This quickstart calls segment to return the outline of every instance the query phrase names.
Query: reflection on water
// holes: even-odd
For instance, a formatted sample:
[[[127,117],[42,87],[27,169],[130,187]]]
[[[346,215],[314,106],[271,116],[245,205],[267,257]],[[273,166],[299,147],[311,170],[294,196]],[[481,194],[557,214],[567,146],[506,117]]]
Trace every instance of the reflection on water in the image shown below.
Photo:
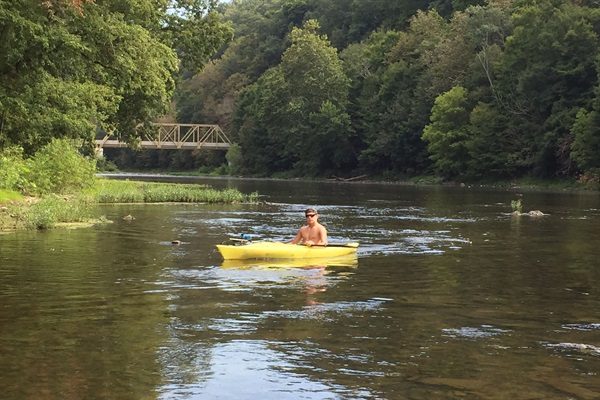
[[[309,269],[314,268],[341,267],[337,269],[345,267],[352,268],[358,268],[358,258],[355,254],[345,256],[302,259],[277,259],[265,260],[261,259],[237,260],[224,260],[221,264],[222,268],[240,268],[269,269],[293,269],[300,268]]]
[[[550,215],[541,218],[511,217],[509,205],[515,193],[454,188],[417,188],[401,186],[213,179],[208,182],[261,193],[265,203],[228,205],[127,205],[102,207],[100,211],[115,223],[71,231],[25,232],[0,235],[0,391],[6,399],[217,399],[457,399],[594,399],[600,397],[600,294],[597,244],[600,240],[600,197],[596,194],[521,193],[525,210],[539,209]],[[308,205],[317,207],[333,241],[359,241],[358,258],[292,261],[223,261],[214,246],[228,237],[251,233],[258,240],[289,241],[304,220],[303,211]],[[136,220],[123,221],[122,216],[131,214]]]
[[[343,398],[370,398],[374,396],[364,390],[352,392],[340,385],[331,385],[311,379],[310,374],[296,371],[297,363],[302,357],[290,357],[290,343],[255,340],[236,340],[211,347],[209,357],[213,361],[210,366],[200,365],[197,372],[206,379],[191,385],[165,385],[159,398],[164,399],[182,398],[233,399],[253,399],[272,398],[296,400],[300,398],[321,399],[331,399],[333,391]],[[180,381],[179,376],[175,375],[173,380]],[[301,343],[298,348],[303,347]]]

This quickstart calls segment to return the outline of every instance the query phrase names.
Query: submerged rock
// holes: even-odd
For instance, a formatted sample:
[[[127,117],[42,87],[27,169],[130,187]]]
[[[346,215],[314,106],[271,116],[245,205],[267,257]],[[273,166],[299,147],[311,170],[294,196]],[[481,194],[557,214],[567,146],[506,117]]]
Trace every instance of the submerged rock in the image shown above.
[[[540,217],[545,215],[547,214],[545,214],[539,210],[534,210],[527,213],[532,217]]]

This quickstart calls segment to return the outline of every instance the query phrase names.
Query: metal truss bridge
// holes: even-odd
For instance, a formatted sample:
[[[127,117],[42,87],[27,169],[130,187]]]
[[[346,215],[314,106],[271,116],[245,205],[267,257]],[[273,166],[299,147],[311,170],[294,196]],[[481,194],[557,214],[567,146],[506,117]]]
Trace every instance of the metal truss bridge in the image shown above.
[[[218,125],[200,124],[158,123],[152,123],[159,128],[157,135],[143,135],[140,144],[140,148],[145,149],[195,150],[197,149],[228,150],[231,146],[231,141]],[[101,139],[96,140],[96,151],[102,153],[102,148],[123,148],[128,147],[128,144],[108,135]]]

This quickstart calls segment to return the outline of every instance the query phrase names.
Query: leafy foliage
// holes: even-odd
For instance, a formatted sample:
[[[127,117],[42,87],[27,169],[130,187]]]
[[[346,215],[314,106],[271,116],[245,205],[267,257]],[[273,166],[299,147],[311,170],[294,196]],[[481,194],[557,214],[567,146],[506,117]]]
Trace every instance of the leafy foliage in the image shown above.
[[[26,154],[32,154],[54,138],[80,138],[89,142],[93,139],[97,126],[107,132],[119,131],[123,138],[136,139],[138,125],[164,114],[170,104],[180,62],[186,70],[197,71],[202,65],[223,43],[231,38],[231,28],[221,23],[211,0],[183,0],[175,1],[132,0],[82,1],[0,0],[0,144],[0,149],[17,144],[23,147]]]
[[[179,122],[219,123],[237,144],[227,157],[232,172],[257,175],[320,176],[366,173],[389,177],[417,176],[433,172],[447,179],[474,179],[594,175],[598,169],[598,64],[600,9],[592,1],[530,0],[414,0],[398,2],[382,0],[237,0],[219,5],[212,0],[108,0],[104,1],[38,0],[0,1],[0,150],[19,145],[27,157],[55,138],[80,138],[90,141],[97,126],[108,132],[116,131],[134,143],[143,124],[171,108],[171,95],[178,83],[176,111]],[[225,157],[181,152],[167,155],[119,153],[135,167],[208,168],[225,161]]]
[[[40,196],[51,193],[60,194],[67,194],[77,192],[94,184],[96,167],[95,159],[83,157],[71,141],[64,139],[54,139],[31,158],[27,160],[28,168],[25,173],[25,180],[27,184],[24,190],[28,194]]]
[[[78,147],[72,140],[64,139],[54,139],[32,157],[28,159],[24,158],[22,149],[18,147],[12,147],[0,152],[0,189],[14,190],[27,195],[42,196],[50,193],[63,194],[70,194],[93,185],[95,180],[96,164],[95,159],[85,157],[80,154]]]
[[[560,145],[568,136],[579,109],[590,101],[597,78],[592,54],[596,54],[598,47],[598,36],[591,23],[598,20],[597,10],[591,10],[566,1],[552,0],[550,1],[520,2],[513,12],[514,31],[506,40],[503,54],[498,67],[498,93],[499,99],[512,116],[511,125],[527,126],[523,143],[530,151],[522,154],[527,157],[515,161],[527,167],[538,176],[551,176],[568,169],[569,152],[560,152]]]
[[[15,146],[15,147],[8,148],[1,152],[0,153],[0,189],[4,189],[14,191],[21,191],[26,186],[25,175],[28,171],[27,163],[23,158],[23,149]]]
[[[67,200],[54,195],[44,197],[40,202],[34,204],[28,212],[23,214],[23,223],[26,228],[39,230],[55,228],[57,224],[62,223],[85,222],[93,219],[94,216],[92,207],[84,200],[80,199],[71,199]]]
[[[467,92],[465,88],[457,86],[446,93],[438,97],[432,110],[431,123],[426,126],[423,133],[423,138],[428,144],[428,149],[437,170],[443,177],[453,178],[464,173],[468,159],[467,143],[469,139],[468,122],[470,111],[468,105]]]
[[[280,65],[270,70],[244,92],[238,112],[240,141],[245,164],[250,170],[265,174],[294,169],[304,175],[312,176],[329,169],[342,167],[354,161],[351,154],[339,150],[351,145],[349,141],[349,118],[346,112],[349,83],[336,52],[330,45],[325,37],[317,34],[318,24],[311,20],[301,28],[294,28],[290,35],[291,45],[284,53]]]
[[[582,171],[600,170],[600,116],[596,110],[589,112],[582,110],[577,115],[575,124],[573,126],[574,140],[571,146],[571,155],[573,160]]]

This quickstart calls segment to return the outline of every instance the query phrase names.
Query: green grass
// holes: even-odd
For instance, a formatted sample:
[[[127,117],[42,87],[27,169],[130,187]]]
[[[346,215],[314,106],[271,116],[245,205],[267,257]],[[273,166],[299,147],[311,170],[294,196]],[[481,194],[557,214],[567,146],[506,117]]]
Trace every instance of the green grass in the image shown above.
[[[0,209],[0,230],[29,229],[49,229],[70,224],[85,224],[106,221],[104,217],[96,218],[94,214],[96,210],[95,205],[102,203],[159,203],[170,202],[203,203],[223,203],[256,202],[258,198],[258,193],[245,195],[234,189],[216,190],[204,185],[129,181],[98,179],[93,187],[72,196],[47,195],[40,199],[30,199],[26,201],[21,195],[15,192],[0,191],[0,205],[5,201],[7,205]]]
[[[51,229],[62,223],[83,223],[94,220],[94,210],[91,204],[84,199],[74,198],[71,199],[50,195],[31,206],[23,216],[23,220],[24,226],[28,229]]]
[[[144,182],[124,180],[117,180],[99,179],[94,189],[88,193],[97,203],[150,203],[173,202],[200,203],[225,203],[256,202],[258,197],[258,193],[253,193],[249,195],[245,195],[235,189],[215,190],[205,185],[193,184],[160,183],[152,182]]]
[[[23,199],[23,196],[18,192],[10,190],[6,190],[0,189],[0,204],[3,204],[11,202],[20,201]]]
[[[52,229],[62,224],[85,223],[95,222],[104,220],[103,216],[99,219],[95,217],[93,204],[92,204],[84,198],[76,198],[53,195],[49,195],[41,199],[34,199],[30,198],[29,200],[10,203],[5,209],[1,210],[0,217],[0,230],[23,229]]]

